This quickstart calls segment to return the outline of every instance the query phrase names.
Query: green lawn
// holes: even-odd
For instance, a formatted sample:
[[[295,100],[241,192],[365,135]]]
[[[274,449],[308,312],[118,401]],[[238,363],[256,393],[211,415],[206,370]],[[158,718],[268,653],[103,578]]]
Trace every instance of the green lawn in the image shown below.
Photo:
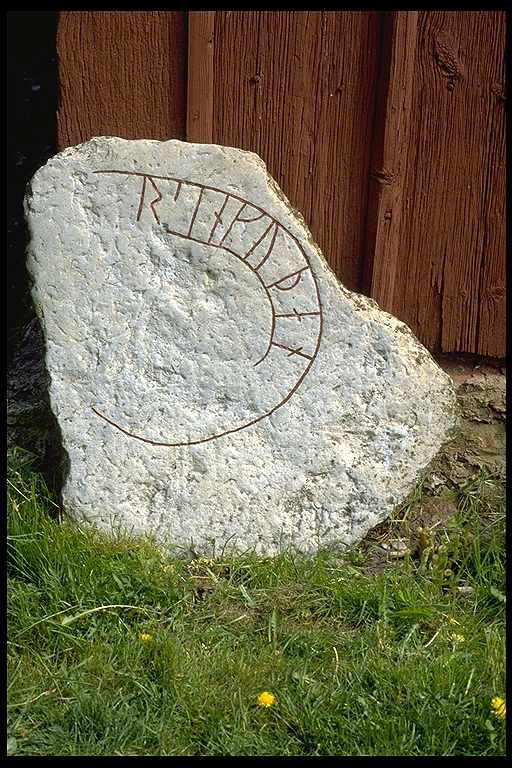
[[[458,510],[433,543],[380,569],[368,568],[371,551],[360,546],[344,555],[325,552],[309,558],[285,554],[269,560],[249,554],[215,559],[171,560],[145,540],[110,540],[65,521],[59,523],[48,512],[55,508],[41,477],[15,455],[10,457],[8,479],[8,752],[17,755],[504,755],[505,723],[490,710],[492,697],[505,697],[505,517],[503,487],[481,474],[456,495]],[[258,707],[257,696],[266,690],[276,697],[273,706]]]

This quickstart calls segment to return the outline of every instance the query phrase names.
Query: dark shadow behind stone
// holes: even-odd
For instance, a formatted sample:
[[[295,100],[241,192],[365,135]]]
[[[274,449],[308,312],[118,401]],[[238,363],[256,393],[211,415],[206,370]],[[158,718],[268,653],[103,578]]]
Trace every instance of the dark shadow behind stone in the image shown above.
[[[7,449],[20,448],[34,456],[34,466],[43,473],[50,489],[58,495],[67,474],[68,466],[67,457],[63,449],[60,429],[57,421],[51,409],[48,389],[50,380],[45,363],[45,348],[42,328],[35,315],[26,326],[24,334],[14,350],[7,373]]]
[[[56,419],[51,411],[48,391],[49,377],[45,364],[45,350],[43,334],[30,293],[30,283],[25,264],[25,255],[28,235],[23,215],[23,200],[27,184],[37,169],[56,153],[56,115],[58,104],[56,37],[59,12],[47,11],[10,11],[7,15],[7,62],[8,66],[7,135],[7,162],[8,184],[7,207],[7,390],[7,450],[18,447],[34,455],[34,468],[42,472],[51,490],[58,495],[67,472],[67,458],[63,452],[60,431]]]

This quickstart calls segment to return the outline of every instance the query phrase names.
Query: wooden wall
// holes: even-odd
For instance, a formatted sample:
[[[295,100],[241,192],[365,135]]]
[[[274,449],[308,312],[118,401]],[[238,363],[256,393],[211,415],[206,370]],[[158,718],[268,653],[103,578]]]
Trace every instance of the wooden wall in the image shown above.
[[[297,210],[301,211],[322,251],[347,287],[356,290],[360,287],[365,223],[363,213],[366,207],[375,93],[378,77],[380,18],[376,12],[238,12],[217,12],[215,22],[213,124],[213,142],[256,151],[266,162],[269,170]]]
[[[61,11],[57,40],[59,71],[60,104],[57,116],[58,147],[62,148],[80,143],[94,136],[108,135],[126,138],[144,138],[161,140],[167,138],[185,139],[186,121],[187,19],[186,12],[137,11]]]
[[[505,356],[504,245],[504,12],[463,12],[289,11],[131,12],[67,11],[60,14],[58,45],[61,100],[58,117],[58,141],[60,149],[96,135],[116,135],[128,138],[176,138],[236,146],[258,152],[294,206],[300,210],[333,269],[348,287],[371,295],[386,309],[405,321],[432,352],[465,352],[498,357]]]
[[[371,277],[364,287],[382,306],[406,322],[429,349],[447,352],[464,351],[499,357],[505,355],[505,106],[504,85],[505,14],[501,12],[444,12],[398,13],[400,28],[391,53],[393,70],[388,87],[387,133],[379,145],[384,156],[379,164],[380,176],[373,184],[385,190],[373,194],[384,198],[377,213],[370,218],[379,223],[379,231],[367,257],[371,265]]]

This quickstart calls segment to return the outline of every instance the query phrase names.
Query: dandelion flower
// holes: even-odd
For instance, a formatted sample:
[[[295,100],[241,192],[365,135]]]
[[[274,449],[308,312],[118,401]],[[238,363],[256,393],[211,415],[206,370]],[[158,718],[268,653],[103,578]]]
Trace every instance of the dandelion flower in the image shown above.
[[[506,715],[506,705],[505,700],[499,697],[494,697],[491,701],[491,707],[495,716],[500,719],[505,719]]]
[[[147,633],[142,633],[140,636],[140,640],[145,643],[147,643],[151,642],[153,638],[151,634]]]
[[[258,695],[257,700],[258,706],[268,708],[272,706],[275,702],[275,696],[271,693],[267,691],[263,691]]]
[[[464,642],[465,638],[464,639],[464,635],[453,633],[451,636],[452,641],[456,643]]]
[[[451,624],[457,624],[460,623],[456,621],[453,616],[449,615],[448,614],[447,619],[448,623]]]

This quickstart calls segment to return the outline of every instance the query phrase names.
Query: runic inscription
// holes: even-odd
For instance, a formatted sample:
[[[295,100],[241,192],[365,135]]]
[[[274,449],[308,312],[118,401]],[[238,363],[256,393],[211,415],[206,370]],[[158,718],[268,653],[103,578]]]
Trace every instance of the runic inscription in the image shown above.
[[[208,436],[191,436],[185,440],[155,439],[149,435],[136,433],[105,412],[105,408],[91,407],[96,415],[128,436],[152,445],[168,447],[197,444],[213,440],[249,427],[274,413],[292,397],[310,370],[319,349],[322,332],[322,307],[318,284],[303,246],[298,238],[269,213],[257,205],[225,190],[179,178],[117,169],[104,169],[93,173],[120,177],[119,183],[133,183],[135,221],[141,225],[152,221],[169,236],[189,241],[238,260],[257,279],[268,301],[271,316],[270,331],[265,350],[259,359],[251,363],[255,382],[264,386],[270,373],[279,375],[279,384],[287,389],[253,418],[246,419],[241,423],[221,424]]]

